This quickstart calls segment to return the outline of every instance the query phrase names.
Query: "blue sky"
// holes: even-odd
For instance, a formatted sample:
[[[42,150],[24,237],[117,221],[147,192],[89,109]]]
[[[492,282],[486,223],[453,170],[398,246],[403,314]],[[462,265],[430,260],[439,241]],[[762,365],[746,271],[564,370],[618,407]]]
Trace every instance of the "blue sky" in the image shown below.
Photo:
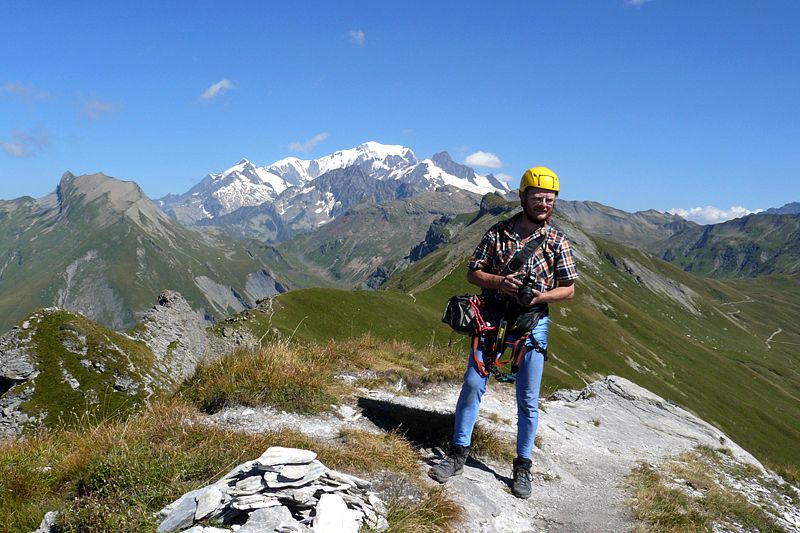
[[[506,174],[516,182],[527,166],[545,164],[561,174],[563,199],[596,201],[625,210],[716,208],[725,219],[734,205],[745,211],[773,207],[800,200],[800,3],[793,0],[747,1],[616,0],[487,2],[209,2],[205,1],[57,2],[10,0],[0,4],[2,58],[0,62],[0,199],[43,195],[55,189],[62,172],[102,173],[139,183],[151,198],[184,192],[209,172],[219,172],[245,157],[261,166],[290,155],[311,159],[370,140],[409,146],[421,158],[446,149],[458,161],[483,161],[477,171]]]

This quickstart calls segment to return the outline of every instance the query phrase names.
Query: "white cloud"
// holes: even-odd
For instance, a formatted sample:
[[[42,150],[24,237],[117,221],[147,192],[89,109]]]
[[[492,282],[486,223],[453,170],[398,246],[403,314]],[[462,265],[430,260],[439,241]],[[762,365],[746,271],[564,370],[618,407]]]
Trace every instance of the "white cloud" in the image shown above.
[[[13,157],[26,157],[27,155],[25,148],[20,142],[12,142],[0,141],[0,145],[8,156]]]
[[[102,115],[114,112],[118,109],[118,105],[112,102],[100,100],[92,97],[85,104],[83,110],[85,115],[94,120],[99,119]]]
[[[359,46],[363,47],[365,44],[365,33],[360,29],[358,30],[351,30],[348,32],[348,36],[353,43]]]
[[[315,135],[310,139],[304,142],[293,142],[289,144],[289,150],[298,152],[307,153],[311,151],[315,146],[326,139],[330,137],[329,133],[324,132]]]
[[[234,88],[234,84],[228,79],[224,79],[207,88],[200,97],[201,100],[206,101],[210,101],[223,94],[229,90]]]
[[[722,209],[712,206],[698,207],[685,209],[683,208],[673,208],[667,211],[669,214],[676,214],[688,220],[701,224],[714,224],[756,213],[762,212],[764,209],[757,209],[753,210],[740,206],[732,206],[727,210]]]
[[[35,155],[46,148],[49,143],[49,136],[46,130],[42,129],[38,129],[28,134],[18,130],[11,130],[11,140],[0,140],[0,148],[10,157],[15,157],[19,158],[26,157],[31,157]]]
[[[467,156],[464,162],[466,165],[490,168],[499,168],[503,166],[503,163],[497,155],[488,152],[478,151]]]
[[[27,100],[45,100],[51,96],[48,92],[35,89],[32,85],[23,83],[18,81],[13,81],[0,85],[0,94],[4,93],[17,95]]]
[[[652,0],[624,0],[624,2],[626,6],[635,7],[639,7]]]

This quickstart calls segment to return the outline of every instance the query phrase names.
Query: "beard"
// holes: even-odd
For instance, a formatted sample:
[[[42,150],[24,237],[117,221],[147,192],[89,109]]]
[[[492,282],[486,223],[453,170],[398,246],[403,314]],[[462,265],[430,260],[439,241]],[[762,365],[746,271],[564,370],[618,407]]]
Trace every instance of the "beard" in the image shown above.
[[[523,205],[523,211],[527,219],[536,224],[543,224],[549,220],[553,213],[553,206],[545,206]]]

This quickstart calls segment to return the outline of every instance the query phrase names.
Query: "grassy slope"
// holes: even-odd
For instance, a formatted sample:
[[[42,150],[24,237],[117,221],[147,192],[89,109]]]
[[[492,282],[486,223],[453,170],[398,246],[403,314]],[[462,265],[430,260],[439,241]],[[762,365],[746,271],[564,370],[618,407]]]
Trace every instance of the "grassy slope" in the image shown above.
[[[267,333],[265,339],[270,340],[274,336],[269,334],[270,327],[276,329],[283,338],[289,337],[302,342],[324,343],[331,339],[340,340],[371,334],[382,339],[409,342],[417,346],[442,345],[450,338],[450,329],[440,322],[441,310],[415,304],[413,296],[395,292],[381,291],[347,291],[336,289],[315,288],[292,291],[274,298],[274,313],[271,317],[255,310],[244,311],[235,320],[247,317],[246,321],[234,322],[248,328],[258,338]],[[216,325],[217,329],[229,326],[228,321]]]

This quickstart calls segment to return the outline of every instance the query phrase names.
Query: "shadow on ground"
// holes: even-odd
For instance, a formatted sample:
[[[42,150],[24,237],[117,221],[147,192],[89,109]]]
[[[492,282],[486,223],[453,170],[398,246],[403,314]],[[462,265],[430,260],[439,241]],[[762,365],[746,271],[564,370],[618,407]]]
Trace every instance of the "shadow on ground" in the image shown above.
[[[362,397],[357,400],[363,415],[383,431],[399,433],[415,447],[433,449],[433,457],[428,464],[434,464],[444,457],[442,450],[447,450],[452,439],[455,414],[445,414],[407,406],[383,400]],[[467,460],[467,465],[482,471],[492,474],[497,480],[510,487],[511,478],[496,471],[478,458],[473,455]]]
[[[363,415],[383,431],[400,433],[414,446],[424,448],[446,447],[452,437],[452,431],[454,423],[454,415],[439,413],[401,405],[387,401],[361,397],[357,401]]]

